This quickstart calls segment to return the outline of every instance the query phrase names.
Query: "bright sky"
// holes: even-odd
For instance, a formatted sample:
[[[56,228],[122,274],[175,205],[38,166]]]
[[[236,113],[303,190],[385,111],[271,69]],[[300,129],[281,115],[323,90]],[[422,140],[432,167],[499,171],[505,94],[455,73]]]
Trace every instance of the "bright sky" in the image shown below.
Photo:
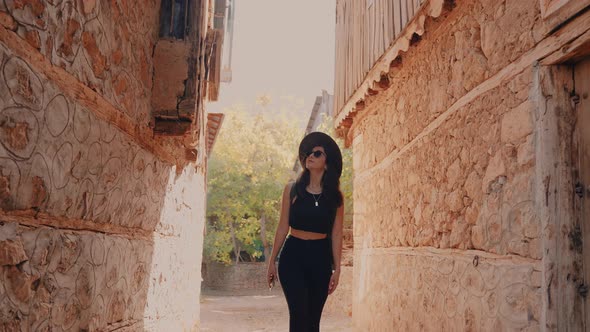
[[[224,112],[224,109],[235,104],[254,105],[258,96],[265,94],[270,95],[272,100],[270,108],[286,98],[291,97],[300,105],[299,110],[307,123],[316,96],[321,95],[322,89],[333,95],[335,18],[335,0],[235,0],[236,4],[235,13],[232,64],[232,82],[228,84],[221,83],[219,101],[207,104],[208,112]]]

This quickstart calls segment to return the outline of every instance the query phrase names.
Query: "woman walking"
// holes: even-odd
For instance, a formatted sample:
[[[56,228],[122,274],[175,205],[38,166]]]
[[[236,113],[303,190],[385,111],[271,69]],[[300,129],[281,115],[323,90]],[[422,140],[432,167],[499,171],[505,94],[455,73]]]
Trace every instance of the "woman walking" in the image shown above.
[[[287,184],[283,192],[280,218],[268,267],[267,277],[270,287],[278,277],[275,262],[279,249],[282,247],[278,268],[278,274],[288,305],[290,318],[289,322],[290,332],[306,332],[319,331],[321,315],[327,296],[335,290],[338,284],[340,273],[340,263],[342,247],[343,209],[343,196],[339,187],[340,178],[342,171],[342,154],[337,144],[329,135],[319,132],[313,132],[304,137],[299,146],[299,160],[303,169],[296,182]]]

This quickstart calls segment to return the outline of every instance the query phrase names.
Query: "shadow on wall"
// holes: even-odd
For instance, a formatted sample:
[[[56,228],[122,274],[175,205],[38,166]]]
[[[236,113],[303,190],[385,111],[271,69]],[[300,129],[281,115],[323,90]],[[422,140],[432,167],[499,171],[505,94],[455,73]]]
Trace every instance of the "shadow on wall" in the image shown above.
[[[268,285],[266,282],[266,274],[268,266],[266,262],[257,262],[253,263],[249,262],[240,263],[236,265],[226,265],[214,262],[207,262],[202,265],[203,277],[203,281],[202,288],[207,290],[228,291],[238,293],[242,291],[251,291],[253,290],[268,291]],[[275,287],[280,289],[280,283],[276,283]]]
[[[150,265],[153,247],[149,241],[138,240],[102,234],[54,229],[49,227],[32,227],[20,225],[16,223],[7,223],[0,227],[1,246],[10,248],[7,257],[2,257],[2,264],[8,264],[1,267],[3,286],[0,290],[0,309],[3,313],[0,324],[4,330],[31,330],[35,331],[49,329],[62,330],[92,330],[133,325],[140,328],[147,297],[147,272],[151,269]]]
[[[201,260],[175,250],[194,249],[200,242],[189,235],[202,236],[202,222],[193,222],[204,212],[190,207],[203,206],[204,177],[188,166],[178,178],[174,168],[161,162],[111,125],[97,119],[94,114],[62,94],[52,82],[34,72],[30,66],[0,44],[0,205],[2,209],[0,221],[0,330],[91,330],[127,327],[142,329],[159,315],[163,320],[191,319],[183,322],[191,327],[198,323],[199,268]],[[173,314],[176,300],[186,293],[193,299],[192,306]],[[191,271],[179,275],[190,280],[177,280],[173,266]],[[172,282],[189,288],[185,289],[173,287]],[[146,309],[148,298],[154,302]],[[159,252],[154,254],[157,245]]]

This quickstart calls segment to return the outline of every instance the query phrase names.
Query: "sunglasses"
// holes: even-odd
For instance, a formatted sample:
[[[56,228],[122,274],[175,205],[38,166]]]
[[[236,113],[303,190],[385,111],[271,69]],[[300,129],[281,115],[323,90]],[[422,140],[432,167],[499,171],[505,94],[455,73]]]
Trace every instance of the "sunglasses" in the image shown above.
[[[320,150],[315,150],[317,151],[311,151],[306,154],[306,157],[310,157],[308,156],[312,155],[316,158],[318,158],[323,155],[325,155],[325,153]]]

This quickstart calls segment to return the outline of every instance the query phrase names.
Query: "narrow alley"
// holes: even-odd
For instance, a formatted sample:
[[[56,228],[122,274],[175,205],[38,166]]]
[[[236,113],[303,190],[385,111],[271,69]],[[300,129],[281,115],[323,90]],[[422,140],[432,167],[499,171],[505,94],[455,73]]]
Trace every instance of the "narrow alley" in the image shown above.
[[[0,331],[288,331],[289,312],[279,285],[269,294],[268,287],[276,278],[284,242],[274,241],[275,234],[299,236],[294,252],[304,257],[306,273],[284,273],[295,286],[290,294],[312,326],[321,318],[322,331],[394,332],[400,331],[590,331],[590,0],[0,0]],[[299,213],[280,213],[298,201]],[[312,132],[318,140],[299,143]],[[337,286],[324,305],[326,290]]]
[[[263,332],[288,332],[288,309],[282,291],[276,289],[266,294],[260,291],[250,292],[217,292],[211,291],[203,293],[201,303],[201,332],[235,332],[240,331]],[[328,312],[322,316],[321,330],[325,332],[347,332],[352,331],[351,318],[341,313]]]

